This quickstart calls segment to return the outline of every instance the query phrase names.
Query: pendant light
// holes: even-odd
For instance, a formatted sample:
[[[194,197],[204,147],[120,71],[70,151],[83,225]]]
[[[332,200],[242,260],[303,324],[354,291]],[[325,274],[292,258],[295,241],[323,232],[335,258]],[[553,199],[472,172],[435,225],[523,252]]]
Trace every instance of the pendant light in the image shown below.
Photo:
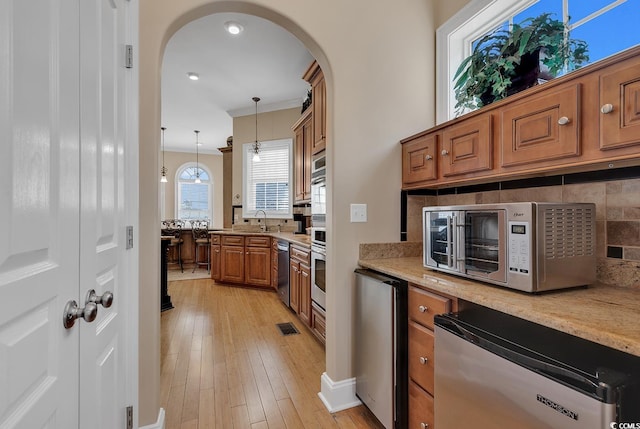
[[[196,177],[194,181],[194,183],[201,183],[201,181],[199,173],[199,169],[198,152],[198,148],[200,144],[198,140],[198,136],[200,131],[196,130],[194,130],[194,131],[196,135]]]
[[[167,179],[166,174],[167,170],[165,166],[165,162],[164,155],[165,151],[164,146],[165,136],[164,136],[166,128],[167,127],[161,127],[162,135],[162,161],[161,178],[160,182],[163,183],[167,183]]]
[[[258,97],[253,97],[252,99],[255,103],[255,133],[256,137],[255,142],[253,146],[253,156],[252,160],[255,162],[259,162],[260,160],[259,154],[260,148],[260,144],[258,140],[258,130],[257,126],[258,116],[258,103],[261,99]]]

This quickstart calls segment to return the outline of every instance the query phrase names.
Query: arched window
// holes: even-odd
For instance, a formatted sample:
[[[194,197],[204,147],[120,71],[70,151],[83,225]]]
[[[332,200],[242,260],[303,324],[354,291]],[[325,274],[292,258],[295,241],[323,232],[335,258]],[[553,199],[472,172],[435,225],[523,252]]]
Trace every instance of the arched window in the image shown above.
[[[472,0],[460,11],[438,29],[436,33],[437,42],[436,63],[436,95],[437,123],[441,123],[455,117],[455,100],[453,86],[453,77],[459,65],[471,52],[473,43],[485,34],[496,28],[520,22],[527,17],[534,17],[546,12],[553,13],[553,18],[569,23],[571,37],[586,41],[589,49],[589,63],[594,62],[638,44],[640,40],[638,33],[630,30],[636,25],[640,0],[603,0],[593,1],[571,0]],[[616,30],[621,28],[629,31]]]
[[[188,163],[179,168],[176,175],[176,218],[187,221],[207,219],[212,224],[213,220],[212,215],[213,187],[210,173],[200,164],[197,168],[195,163]],[[201,183],[195,183],[198,176]]]

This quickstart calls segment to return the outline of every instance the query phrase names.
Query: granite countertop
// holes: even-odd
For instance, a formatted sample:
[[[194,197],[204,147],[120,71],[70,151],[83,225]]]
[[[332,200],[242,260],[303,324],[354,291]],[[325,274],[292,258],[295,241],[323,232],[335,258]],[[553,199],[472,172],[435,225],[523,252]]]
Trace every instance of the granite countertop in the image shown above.
[[[500,311],[638,356],[640,356],[640,290],[633,288],[625,288],[598,284],[583,288],[568,289],[543,293],[536,295],[465,279],[424,268],[421,256],[408,256],[400,254],[396,257],[382,258],[375,254],[363,258],[361,244],[361,258],[358,265],[420,285],[436,291]]]
[[[274,232],[270,231],[264,232],[257,230],[243,230],[223,229],[221,230],[210,231],[210,234],[237,235],[253,236],[258,235],[264,236],[265,235],[273,237],[277,239],[282,239],[307,248],[310,248],[311,244],[311,236],[304,234],[295,234],[292,232]]]

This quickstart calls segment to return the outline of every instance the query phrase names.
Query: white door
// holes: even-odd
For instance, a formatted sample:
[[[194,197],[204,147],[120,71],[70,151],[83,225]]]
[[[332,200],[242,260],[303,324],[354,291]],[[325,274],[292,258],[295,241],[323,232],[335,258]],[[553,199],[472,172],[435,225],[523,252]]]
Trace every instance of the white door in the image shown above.
[[[127,151],[123,103],[126,97],[122,81],[128,71],[124,67],[124,31],[127,2],[122,0],[3,0],[0,4],[0,428],[125,428],[125,398],[131,400],[130,392],[125,392],[127,332],[123,319],[127,314],[126,300],[121,300],[129,255],[125,249],[125,158]],[[68,329],[63,327],[63,309],[70,299],[84,307],[87,290],[94,288],[99,296],[108,290],[114,293],[113,305],[108,309],[99,304],[97,318],[91,324],[81,319]]]

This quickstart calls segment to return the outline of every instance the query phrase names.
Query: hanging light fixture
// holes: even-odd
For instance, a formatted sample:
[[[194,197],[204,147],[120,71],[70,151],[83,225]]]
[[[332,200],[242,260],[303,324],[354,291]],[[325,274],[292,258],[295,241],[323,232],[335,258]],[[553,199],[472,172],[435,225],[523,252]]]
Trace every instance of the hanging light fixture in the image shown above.
[[[162,135],[162,161],[161,178],[160,182],[163,183],[167,183],[167,179],[166,174],[167,170],[165,166],[165,162],[164,155],[165,151],[164,146],[165,135],[164,137],[166,127],[161,127]]]
[[[200,131],[196,130],[194,130],[194,131],[196,135],[196,177],[194,181],[194,183],[201,183],[200,175],[199,174],[199,170],[198,149],[200,144],[198,140],[198,136]]]
[[[253,146],[253,161],[255,162],[259,162],[260,160],[259,154],[260,148],[260,144],[258,140],[258,130],[257,126],[258,116],[258,103],[261,99],[258,97],[253,97],[252,99],[255,103],[255,133],[256,137],[255,142]]]

